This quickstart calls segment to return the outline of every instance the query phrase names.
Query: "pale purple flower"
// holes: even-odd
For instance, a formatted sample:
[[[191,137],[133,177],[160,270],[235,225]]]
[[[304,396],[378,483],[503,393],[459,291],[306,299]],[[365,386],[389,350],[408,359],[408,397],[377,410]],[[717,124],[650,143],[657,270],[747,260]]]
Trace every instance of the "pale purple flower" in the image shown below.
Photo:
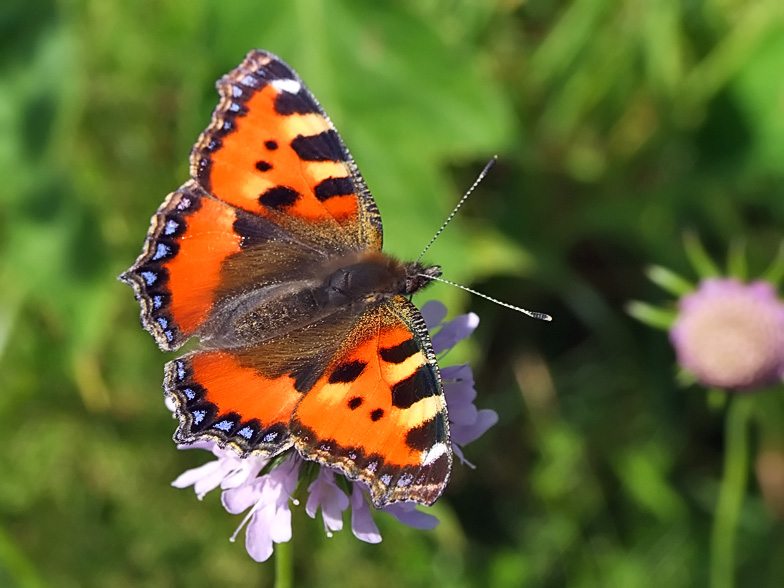
[[[416,504],[411,502],[403,503],[402,502],[388,505],[381,510],[392,515],[400,522],[410,527],[425,530],[430,530],[435,528],[439,523],[438,518],[432,515],[416,509]]]
[[[280,543],[290,541],[292,535],[291,522],[291,514],[289,503],[296,488],[302,459],[293,452],[286,460],[268,473],[234,488],[223,491],[222,502],[225,509],[232,514],[239,514],[250,508],[245,518],[231,539],[234,540],[242,527],[247,523],[246,536],[246,549],[253,559],[260,562],[267,560],[273,554],[273,543]]]
[[[210,450],[218,459],[182,473],[171,485],[182,488],[193,485],[199,501],[210,491],[220,486],[224,490],[242,485],[245,481],[255,478],[270,460],[252,455],[243,459],[233,450],[220,447],[212,442],[201,441],[188,445],[179,445],[178,449],[189,449],[194,448]]]
[[[745,284],[733,278],[711,278],[700,283],[697,289],[679,300],[679,313],[669,333],[680,365],[704,385],[747,391],[780,382],[784,373],[784,305],[778,298],[772,285],[761,281]]]
[[[473,464],[465,459],[460,446],[470,443],[482,436],[489,428],[498,422],[498,415],[495,411],[488,409],[479,410],[474,403],[476,396],[474,385],[473,372],[468,364],[444,367],[441,371],[444,390],[448,408],[452,446],[454,452],[461,462],[473,468]]]
[[[430,300],[423,305],[420,310],[426,325],[432,337],[434,329],[442,325],[447,315],[447,309],[445,305],[439,301],[435,300]]]
[[[265,561],[272,555],[274,544],[290,540],[292,535],[290,503],[299,504],[291,495],[296,490],[303,459],[295,452],[261,476],[272,460],[253,456],[241,458],[232,449],[221,449],[215,443],[201,442],[179,448],[198,448],[211,450],[218,460],[185,472],[172,483],[178,487],[194,486],[198,498],[219,486],[223,491],[222,502],[227,511],[233,514],[248,512],[232,538],[246,525],[246,546],[249,554],[257,561]],[[306,513],[314,520],[320,508],[325,531],[328,536],[343,529],[343,513],[350,508],[352,533],[359,539],[369,543],[379,543],[382,538],[372,516],[372,507],[365,484],[359,482],[349,483],[351,491],[348,495],[336,482],[336,470],[322,466],[317,476],[307,488],[308,498],[305,507]],[[445,398],[447,402],[453,450],[462,462],[473,466],[465,460],[460,447],[476,439],[499,419],[493,410],[478,410],[474,404],[476,396],[472,371],[468,364],[441,368]],[[434,351],[441,355],[472,333],[480,321],[474,313],[462,315],[445,322],[446,308],[440,302],[430,301],[422,307],[422,314],[431,333]],[[436,517],[418,509],[415,503],[396,503],[380,509],[406,525],[419,529],[433,529],[439,523]]]
[[[431,337],[433,348],[437,355],[450,349],[462,340],[468,337],[475,330],[479,323],[479,318],[474,312],[456,317],[444,324],[443,318],[435,324],[431,324],[426,318],[426,323],[431,332],[438,327],[438,332],[431,333]],[[444,305],[437,301],[430,301],[423,306],[422,312],[428,314],[432,319],[442,314],[446,309]],[[441,306],[436,313],[434,308],[436,305]]]
[[[306,504],[306,512],[310,517],[315,519],[319,507],[321,508],[325,531],[328,537],[332,537],[332,531],[341,531],[343,526],[342,513],[349,507],[349,497],[336,485],[334,471],[328,468],[321,468],[317,477],[308,487],[309,497]]]
[[[353,486],[353,491],[350,498],[350,502],[352,511],[351,519],[352,531],[357,538],[368,543],[377,543],[381,542],[382,538],[376,525],[372,517],[371,507],[362,484],[356,482]]]
[[[455,454],[464,464],[474,467],[464,456],[460,447],[477,439],[499,420],[496,412],[489,409],[478,410],[474,403],[476,395],[472,370],[468,364],[440,368],[448,411],[452,447]],[[467,338],[478,326],[479,318],[473,313],[462,315],[444,323],[447,312],[446,306],[437,301],[429,301],[422,308],[422,314],[430,331],[434,350],[437,354],[446,352],[463,339]]]

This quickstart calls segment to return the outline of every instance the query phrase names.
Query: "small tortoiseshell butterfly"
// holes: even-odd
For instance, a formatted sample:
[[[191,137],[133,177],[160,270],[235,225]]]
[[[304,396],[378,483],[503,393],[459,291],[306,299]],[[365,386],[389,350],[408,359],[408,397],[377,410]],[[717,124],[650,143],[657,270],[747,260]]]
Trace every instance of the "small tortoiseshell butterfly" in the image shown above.
[[[167,197],[153,218],[142,254],[120,279],[132,286],[141,305],[141,321],[164,351],[176,350],[195,335],[201,347],[167,364],[163,388],[175,404],[179,425],[173,439],[186,444],[208,438],[245,454],[257,453],[271,458],[293,446],[304,458],[338,468],[350,479],[368,483],[376,507],[403,500],[432,505],[442,492],[450,475],[452,456],[447,411],[437,363],[422,315],[407,298],[441,274],[440,267],[401,262],[382,252],[382,224],[378,209],[352,158],[329,119],[298,75],[279,58],[265,51],[251,51],[240,66],[217,82],[221,100],[190,156],[191,179]]]

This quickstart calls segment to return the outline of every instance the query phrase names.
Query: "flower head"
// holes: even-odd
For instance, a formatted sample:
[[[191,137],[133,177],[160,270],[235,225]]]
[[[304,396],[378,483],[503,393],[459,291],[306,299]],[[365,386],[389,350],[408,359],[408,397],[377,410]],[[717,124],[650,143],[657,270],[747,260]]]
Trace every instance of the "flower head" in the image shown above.
[[[225,509],[232,514],[247,513],[232,539],[245,527],[247,552],[257,561],[265,561],[273,554],[274,544],[289,541],[292,535],[290,506],[300,504],[295,497],[300,479],[317,467],[317,473],[307,486],[306,514],[315,519],[320,511],[326,535],[343,529],[343,512],[351,509],[351,530],[358,539],[370,543],[380,543],[381,536],[372,516],[373,509],[366,484],[346,480],[337,470],[324,466],[303,467],[305,460],[292,450],[282,461],[253,456],[242,458],[230,449],[224,449],[211,442],[200,442],[179,448],[197,448],[211,450],[217,459],[202,466],[185,472],[172,483],[178,488],[193,485],[199,499],[208,492],[219,487],[223,490],[222,502]],[[462,462],[466,463],[460,447],[476,439],[498,420],[497,414],[489,409],[478,410],[474,404],[476,396],[472,371],[468,364],[441,368],[443,385],[448,411],[453,450]],[[443,354],[474,331],[480,319],[472,313],[445,322],[446,308],[441,303],[431,301],[422,307],[422,314],[431,333],[434,352]],[[420,529],[432,529],[439,523],[436,517],[418,509],[415,503],[394,503],[380,510],[389,514],[405,525]]]
[[[746,389],[757,388],[779,382],[784,374],[784,306],[769,283],[758,281],[747,285],[733,278],[714,278],[703,280],[695,291],[679,300],[679,313],[670,331],[670,338],[676,352],[679,364],[706,385],[730,389]]]
[[[696,236],[687,233],[684,238],[686,252],[695,269],[703,278],[695,285],[666,268],[655,266],[648,270],[648,278],[678,297],[677,310],[661,309],[642,302],[631,302],[627,308],[630,314],[649,325],[667,329],[680,367],[687,380],[695,381],[705,386],[735,391],[753,391],[781,382],[784,375],[784,303],[778,298],[776,285],[784,274],[784,245],[777,258],[761,279],[748,282],[745,276],[746,265],[742,249],[736,245],[730,250],[729,277],[724,277],[705,251]]]

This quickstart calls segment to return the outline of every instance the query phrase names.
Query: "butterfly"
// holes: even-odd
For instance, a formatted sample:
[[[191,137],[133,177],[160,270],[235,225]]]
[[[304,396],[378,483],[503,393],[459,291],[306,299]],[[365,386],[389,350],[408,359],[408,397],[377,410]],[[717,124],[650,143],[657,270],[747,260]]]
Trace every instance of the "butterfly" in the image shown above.
[[[239,66],[216,82],[221,100],[190,155],[190,179],[169,195],[154,216],[140,257],[119,279],[131,285],[141,306],[141,322],[164,351],[176,350],[192,337],[200,339],[198,348],[166,364],[164,386],[179,421],[174,440],[185,445],[209,439],[246,455],[275,456],[293,448],[304,458],[338,469],[349,479],[366,483],[375,507],[406,500],[430,505],[442,494],[450,476],[452,457],[447,410],[438,365],[423,317],[409,298],[442,274],[440,267],[401,262],[382,251],[382,221],[377,207],[353,159],[325,112],[294,70],[272,53],[255,49]]]

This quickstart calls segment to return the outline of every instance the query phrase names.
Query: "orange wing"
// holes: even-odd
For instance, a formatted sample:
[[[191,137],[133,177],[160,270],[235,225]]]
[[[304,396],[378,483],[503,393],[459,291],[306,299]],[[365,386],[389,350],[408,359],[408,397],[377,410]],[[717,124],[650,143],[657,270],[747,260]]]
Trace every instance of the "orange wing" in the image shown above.
[[[219,80],[217,85],[221,98],[210,125],[200,138],[191,154],[191,174],[207,192],[231,205],[269,219],[306,239],[316,233],[333,233],[345,246],[358,250],[381,249],[382,239],[381,219],[374,201],[352,158],[326,114],[300,78],[288,65],[272,54],[257,50],[249,53],[240,66]]]
[[[400,295],[361,310],[351,305],[293,331],[269,334],[261,343],[226,344],[224,320],[255,297],[263,300],[265,289],[322,274],[325,267],[359,258],[355,254],[381,250],[382,230],[378,210],[349,153],[323,110],[298,76],[283,62],[267,52],[255,51],[217,83],[221,98],[210,125],[191,152],[191,180],[167,198],[154,217],[142,254],[121,279],[132,285],[142,308],[142,322],[164,350],[177,349],[193,334],[200,337],[205,348],[168,363],[164,388],[175,403],[180,424],[174,439],[187,444],[208,437],[243,452],[274,456],[293,445],[306,458],[339,468],[351,479],[368,483],[375,506],[400,501],[435,502],[449,479],[452,458],[446,409],[438,369],[424,322],[416,308]]]
[[[281,59],[262,51],[251,51],[241,65],[217,82],[221,100],[209,125],[190,154],[192,179],[167,198],[153,218],[143,252],[132,267],[119,278],[133,286],[142,308],[141,321],[163,350],[174,350],[202,329],[217,307],[243,292],[307,274],[311,268],[321,266],[333,256],[352,251],[381,250],[382,228],[378,209],[350,155],[325,113],[300,79]]]
[[[245,455],[253,451],[273,456],[293,445],[289,433],[289,422],[295,407],[301,396],[292,386],[288,377],[266,379],[230,352],[217,351],[191,353],[167,364],[164,385],[166,392],[174,398],[180,423],[174,439],[180,443],[191,443],[203,438],[211,438],[223,445],[233,446]]]
[[[236,232],[234,226],[238,219],[236,210],[208,196],[193,182],[189,182],[168,196],[153,218],[143,252],[132,267],[120,276],[121,280],[132,285],[142,308],[141,316],[142,324],[154,336],[162,350],[172,350],[181,346],[204,322],[208,316],[221,282],[222,266],[226,258],[241,251],[242,236]]]
[[[374,504],[379,508],[390,502],[409,501],[431,504],[440,496],[449,479],[452,457],[446,405],[437,364],[422,316],[416,308],[401,295],[382,305],[368,310],[362,317],[349,338],[353,343],[336,356],[327,370],[298,404],[290,427],[295,446],[305,458],[339,468],[348,478],[368,483]]]
[[[174,439],[187,444],[206,437],[236,448],[244,454],[255,452],[270,457],[294,445],[304,458],[339,468],[349,479],[362,481],[369,485],[374,504],[379,507],[391,502],[414,501],[431,505],[444,489],[451,471],[451,448],[446,407],[437,364],[424,323],[417,309],[403,297],[395,297],[391,301],[372,307],[359,317],[344,313],[298,331],[247,349],[197,351],[168,364],[165,390],[175,398],[180,425]]]
[[[189,181],[166,199],[153,218],[143,252],[132,267],[120,276],[121,280],[133,286],[141,306],[141,320],[144,327],[152,333],[162,350],[179,349],[193,334],[208,339],[223,325],[208,321],[233,299],[251,290],[261,291],[267,286],[301,278],[327,262],[334,253],[328,249],[330,235],[326,235],[321,246],[302,242],[271,221],[231,206],[208,195],[193,181]]]

